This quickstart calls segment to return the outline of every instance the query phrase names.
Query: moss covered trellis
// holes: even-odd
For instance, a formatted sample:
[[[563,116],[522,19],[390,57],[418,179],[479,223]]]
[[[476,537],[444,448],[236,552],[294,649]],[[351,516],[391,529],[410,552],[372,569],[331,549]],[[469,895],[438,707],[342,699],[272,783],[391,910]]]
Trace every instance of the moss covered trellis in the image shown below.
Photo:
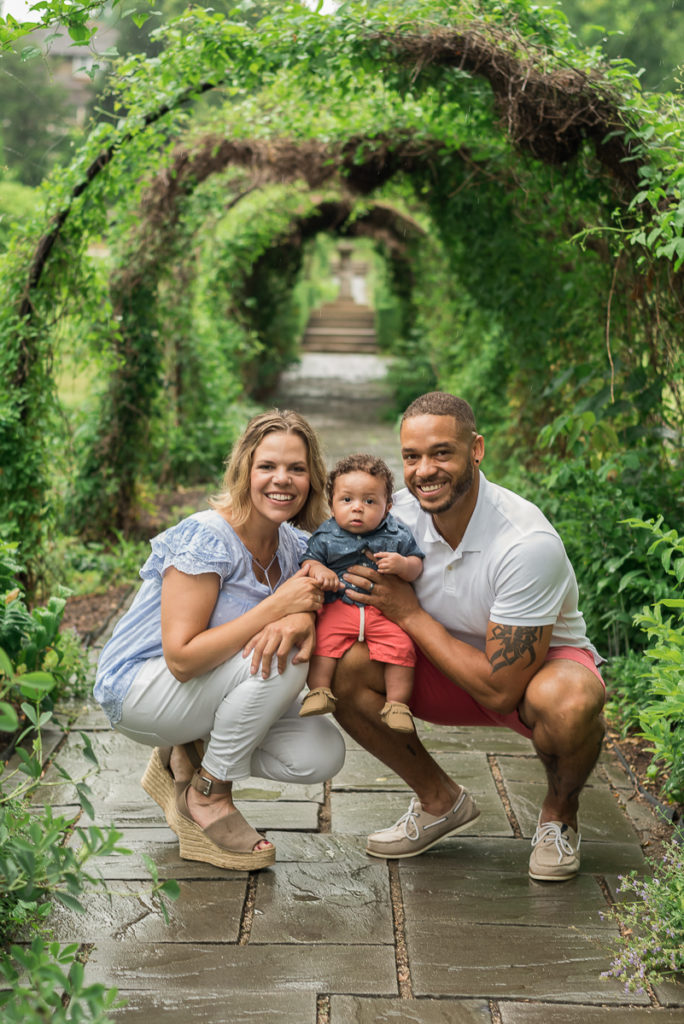
[[[4,386],[0,406],[0,482],[6,527],[33,565],[44,541],[51,446],[58,435],[51,371],[61,318],[78,318],[106,357],[110,377],[84,453],[70,505],[83,530],[127,526],[137,483],[145,473],[149,423],[163,403],[163,368],[170,323],[186,324],[175,359],[175,405],[189,432],[202,410],[201,392],[212,384],[193,354],[191,306],[174,311],[174,295],[192,289],[201,261],[195,258],[227,221],[239,225],[217,248],[233,276],[228,314],[240,322],[252,349],[224,354],[240,388],[258,395],[293,354],[291,336],[279,352],[269,331],[270,313],[252,301],[270,286],[284,303],[299,274],[303,244],[318,232],[369,235],[381,244],[404,305],[406,344],[422,329],[439,381],[449,385],[464,360],[431,320],[425,295],[450,297],[437,269],[467,297],[460,325],[468,344],[484,310],[495,371],[473,388],[497,388],[491,410],[531,438],[537,426],[531,401],[567,361],[589,365],[587,394],[616,390],[638,368],[647,367],[653,400],[645,415],[660,428],[681,429],[680,348],[683,309],[684,215],[681,192],[684,174],[672,139],[681,128],[677,102],[665,110],[640,94],[633,80],[575,47],[565,27],[527,4],[456,4],[423,0],[368,8],[349,2],[336,17],[318,17],[295,4],[250,28],[204,11],[187,12],[166,30],[166,47],[157,63],[131,60],[121,68],[116,86],[126,115],[118,126],[95,126],[70,167],[45,185],[46,210],[31,236],[19,239],[5,261],[0,329]],[[107,277],[88,247],[104,240],[111,256]],[[429,233],[412,232],[398,211],[414,210]],[[552,413],[568,401],[570,383],[546,399]],[[289,199],[272,210],[268,191],[287,187]],[[265,379],[253,371],[267,347],[269,368]],[[592,325],[585,339],[577,308]],[[430,258],[412,263],[428,244]],[[583,247],[564,244],[579,235]]]

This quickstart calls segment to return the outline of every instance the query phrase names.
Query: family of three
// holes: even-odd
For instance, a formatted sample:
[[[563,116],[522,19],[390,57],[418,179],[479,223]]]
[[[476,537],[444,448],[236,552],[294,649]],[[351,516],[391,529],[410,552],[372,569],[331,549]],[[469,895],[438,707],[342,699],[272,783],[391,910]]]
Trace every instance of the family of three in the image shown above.
[[[480,813],[472,796],[442,769],[417,738],[413,718],[446,725],[508,727],[529,738],[545,769],[548,783],[532,845],[529,872],[533,879],[563,882],[579,871],[578,798],[601,750],[605,689],[598,667],[602,660],[587,637],[574,574],[558,534],[535,505],[486,479],[480,468],[486,447],[468,403],[445,392],[431,392],[416,399],[402,416],[400,438],[405,488],[393,495],[391,472],[381,460],[365,454],[342,459],[328,477],[315,431],[298,413],[274,410],[253,418],[232,450],[221,492],[210,505],[153,539],[136,598],[115,629],[100,658],[94,693],[117,731],[154,749],[142,781],[178,836],[181,857],[235,869],[258,869],[275,862],[275,846],[249,825],[232,802],[232,785],[249,776],[305,784],[331,779],[342,767],[345,751],[342,731],[325,715],[332,711],[342,729],[399,775],[415,793],[400,821],[367,837],[367,854],[389,858],[412,857],[474,824]]]

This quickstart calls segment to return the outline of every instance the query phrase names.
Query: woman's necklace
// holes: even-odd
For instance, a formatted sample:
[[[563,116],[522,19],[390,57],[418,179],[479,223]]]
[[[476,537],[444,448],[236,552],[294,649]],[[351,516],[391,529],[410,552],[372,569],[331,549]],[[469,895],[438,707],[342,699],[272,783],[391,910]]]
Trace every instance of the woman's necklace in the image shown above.
[[[269,593],[273,593],[273,587],[269,577],[269,573],[277,557],[278,550],[276,547],[276,550],[267,566],[264,566],[251,551],[250,553],[253,563],[264,573],[265,582],[269,589]]]

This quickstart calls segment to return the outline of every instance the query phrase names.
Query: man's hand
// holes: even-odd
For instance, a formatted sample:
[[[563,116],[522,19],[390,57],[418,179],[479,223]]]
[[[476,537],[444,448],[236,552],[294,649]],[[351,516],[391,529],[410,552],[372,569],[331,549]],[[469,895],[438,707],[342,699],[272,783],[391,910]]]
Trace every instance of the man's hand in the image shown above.
[[[399,625],[406,631],[410,632],[408,625],[412,617],[420,608],[415,592],[410,584],[393,575],[384,575],[377,571],[365,566],[356,565],[350,567],[343,577],[345,581],[360,589],[353,592],[353,599],[363,604],[377,607],[385,616]]]
[[[261,666],[262,677],[267,678],[271,671],[273,656],[277,658],[278,672],[282,673],[286,667],[290,653],[295,649],[295,653],[292,662],[296,664],[309,661],[315,645],[315,616],[308,613],[294,613],[286,616],[266,626],[250,639],[243,649],[243,658],[252,657],[250,672],[255,675]]]

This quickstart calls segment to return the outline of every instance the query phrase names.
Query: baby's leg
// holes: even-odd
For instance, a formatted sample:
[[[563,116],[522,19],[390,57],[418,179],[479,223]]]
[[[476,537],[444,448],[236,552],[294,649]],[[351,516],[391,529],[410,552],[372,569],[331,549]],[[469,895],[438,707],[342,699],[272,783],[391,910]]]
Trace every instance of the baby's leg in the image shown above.
[[[414,673],[413,667],[393,664],[385,664],[385,678],[386,698],[388,702],[397,702],[408,704],[412,693]]]
[[[322,687],[330,687],[337,662],[336,658],[319,655],[313,655],[310,661],[310,665],[307,680],[307,684],[310,690]]]
[[[334,711],[336,701],[330,686],[333,677],[337,659],[321,655],[314,655],[311,659],[307,682],[310,691],[303,700],[299,713],[301,717],[326,714]]]

